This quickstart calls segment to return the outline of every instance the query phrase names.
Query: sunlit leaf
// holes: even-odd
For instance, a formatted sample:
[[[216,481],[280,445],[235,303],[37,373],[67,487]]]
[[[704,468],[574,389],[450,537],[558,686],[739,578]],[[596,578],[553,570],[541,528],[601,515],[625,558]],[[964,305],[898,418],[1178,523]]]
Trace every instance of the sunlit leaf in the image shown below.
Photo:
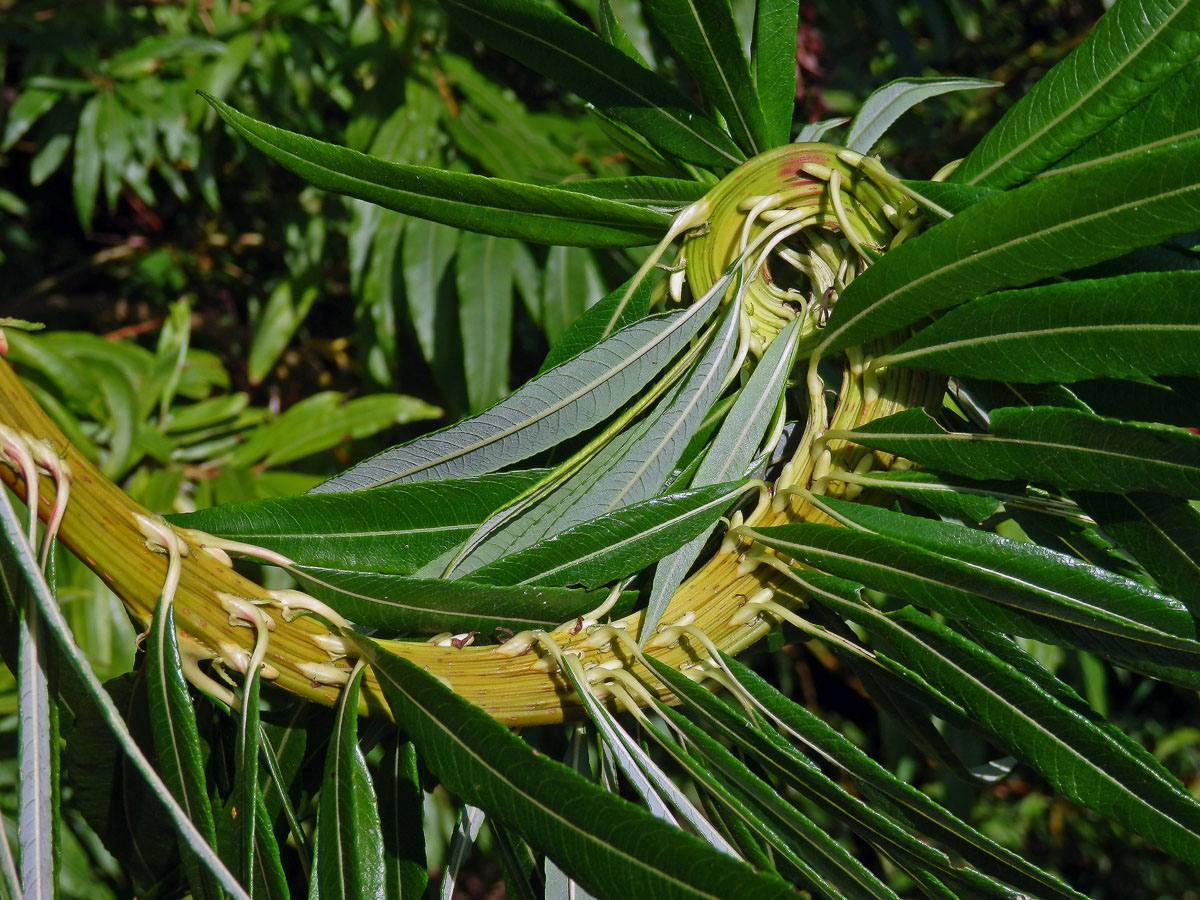
[[[998,86],[999,82],[970,78],[904,78],[893,81],[874,91],[863,103],[851,121],[844,139],[844,146],[859,153],[868,153],[897,119],[914,106],[928,99],[955,91],[979,89]]]
[[[355,151],[276,128],[244,115],[216,98],[205,96],[230,126],[270,157],[318,187],[376,203],[387,208],[464,229],[534,241],[592,246],[624,246],[651,243],[666,230],[668,216],[642,208],[537,186],[432,168],[388,163]]]
[[[546,853],[573,879],[597,896],[652,896],[669,900],[677,898],[744,898],[748,890],[762,899],[791,897],[794,891],[782,881],[752,872],[750,868],[596,786],[564,766],[539,753],[497,721],[448,690],[430,674],[362,637],[355,638],[365,658],[373,667],[398,722],[411,736],[427,765],[449,789],[502,822],[514,825],[535,849]]]
[[[556,368],[536,378],[487,411],[454,426],[377,455],[316,487],[315,492],[358,490],[397,482],[471,476],[490,472],[544,450],[605,419],[645,385],[698,332],[728,284],[730,275],[720,280],[705,299],[686,310],[638,321]]]
[[[1018,382],[1067,382],[1096,377],[1143,378],[1156,375],[1200,374],[1200,311],[1194,301],[1200,286],[1200,271],[1138,274],[1101,280],[1075,281],[989,295],[956,307],[897,348],[876,359],[875,364],[923,368],[944,373]]]
[[[1149,245],[1200,226],[1200,140],[1161,148],[1031,184],[981,200],[922,235],[891,250],[842,292],[820,345],[823,353],[851,346],[910,324],[923,316],[993,290],[1021,286],[1060,273],[1116,257],[1136,247]]]
[[[978,144],[952,177],[957,181],[1003,188],[1023,182],[1071,152],[1153,92],[1179,70],[1195,60],[1200,48],[1200,9],[1190,0],[1124,0],[1115,4],[1074,51],[1045,75]]]

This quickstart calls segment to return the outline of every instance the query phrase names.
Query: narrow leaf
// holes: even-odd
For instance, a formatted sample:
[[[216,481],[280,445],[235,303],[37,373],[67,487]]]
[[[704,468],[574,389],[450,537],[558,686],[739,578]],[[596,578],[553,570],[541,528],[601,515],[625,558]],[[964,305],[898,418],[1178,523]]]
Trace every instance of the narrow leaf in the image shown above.
[[[707,532],[742,490],[740,483],[734,482],[705,487],[640,502],[580,524],[473,571],[469,579],[498,584],[529,585],[570,585],[579,583],[589,587],[596,587],[641,570],[698,535]]]
[[[361,900],[385,897],[381,833],[375,794],[365,760],[357,742],[357,716],[359,691],[365,667],[359,665],[340,695],[334,727],[326,754],[324,774],[317,802],[316,844],[318,849],[314,872],[322,900]]]
[[[1066,157],[1053,168],[1040,173],[1037,177],[1053,177],[1074,170],[1099,164],[1115,158],[1130,156],[1166,144],[1200,137],[1200,105],[1192,102],[1200,89],[1200,59],[1181,70],[1169,81],[1130,110],[1116,119],[1088,142]]]
[[[605,444],[574,471],[563,466],[539,491],[545,498],[532,495],[520,505],[501,511],[468,542],[466,552],[457,558],[451,570],[463,574],[559,534],[568,529],[656,496],[724,387],[739,343],[739,304],[728,308],[711,341],[704,335],[694,349],[673,367],[660,385],[676,376],[692,357],[703,350],[701,358],[668,394],[637,424],[608,439],[615,426],[596,440]],[[654,393],[646,392],[640,401],[651,402]]]
[[[1156,375],[1200,374],[1200,309],[1194,301],[1200,286],[1200,272],[1145,273],[1105,279],[1070,282],[994,294],[961,305],[922,330],[899,347],[876,359],[874,365],[922,368],[949,374],[1029,383],[1066,382],[1098,377],[1139,378]]]
[[[794,0],[761,0],[755,8],[753,54],[754,83],[766,126],[766,148],[781,146],[789,142],[796,98],[796,45],[799,22],[799,3]]]
[[[773,340],[733,405],[691,479],[691,487],[701,487],[738,477],[746,471],[757,450],[782,398],[798,347],[799,320],[793,320]],[[707,532],[702,532],[686,544],[663,558],[656,567],[651,593],[641,627],[643,639],[653,633],[670,600],[696,560],[707,538]]]
[[[644,6],[660,32],[696,81],[702,93],[723,116],[735,140],[751,156],[769,149],[766,122],[753,86],[747,61],[742,51],[742,44],[728,0],[647,0]]]
[[[397,482],[473,476],[493,471],[546,449],[602,421],[646,385],[699,330],[728,285],[732,273],[727,273],[707,295],[689,309],[639,321],[532,381],[484,413],[448,428],[379,454],[314,488],[313,492],[356,490]]]
[[[1063,794],[1121,822],[1169,852],[1195,865],[1200,859],[1200,805],[1180,784],[1170,783],[1091,722],[984,649],[910,607],[891,614],[868,613],[848,602],[839,610],[886,640],[898,659],[923,676],[936,689],[958,700],[963,710],[990,734],[993,741],[1032,764]]]
[[[741,858],[737,852],[701,813],[668,776],[618,723],[613,715],[593,693],[591,685],[578,660],[564,658],[565,673],[606,743],[610,746],[619,766],[631,780],[653,811],[658,796],[665,797],[697,834],[715,848],[735,859]],[[658,817],[675,824],[669,811],[665,809]]]
[[[671,85],[554,8],[529,0],[442,0],[455,22],[486,41],[490,47],[509,55],[632,127],[661,149],[687,161],[701,165],[728,168],[742,162],[742,154],[723,131]]]
[[[246,116],[216,98],[202,93],[227,123],[254,146],[317,187],[375,203],[386,208],[468,230],[540,242],[593,246],[631,246],[654,242],[666,229],[670,217],[646,209],[548,188],[433,168],[389,163],[358,152],[280,129]]]
[[[1071,152],[1153,92],[1200,53],[1200,8],[1190,0],[1120,0],[1097,24],[1080,45],[1037,83],[976,146],[953,176],[957,181],[1003,188],[1023,182]]]
[[[30,596],[19,616],[17,689],[19,782],[17,788],[19,803],[17,831],[20,854],[20,885],[23,896],[32,900],[54,900],[56,893],[56,870],[53,844],[58,825],[54,801],[52,747],[53,731],[49,676],[49,649],[44,638],[36,606]],[[8,594],[12,601],[29,596],[29,590]]]
[[[59,606],[40,571],[32,549],[25,538],[7,491],[0,491],[0,527],[5,539],[0,542],[0,581],[8,597],[17,597],[27,587],[31,590],[39,612],[75,674],[88,689],[82,702],[94,701],[104,721],[138,773],[147,781],[153,793],[163,804],[172,821],[191,849],[215,875],[223,888],[238,900],[248,900],[247,895],[176,801],[132,736],[112,698],[103,687],[76,643]]]
[[[1053,484],[1064,490],[1078,489],[1117,492],[1148,491],[1200,498],[1200,438],[1182,429],[1122,422],[1074,410],[1048,407],[1001,408],[991,412],[990,434],[946,432],[923,410],[909,410],[868,423],[852,431],[830,433],[866,446],[895,452],[927,467],[975,478],[1024,479]]]
[[[419,900],[424,897],[428,884],[428,878],[423,821],[423,794],[420,785],[416,751],[411,741],[396,738],[388,743],[381,766],[378,789],[387,900]]]
[[[464,541],[491,513],[540,480],[548,470],[532,469],[462,479],[389,485],[364,492],[313,493],[296,496],[229,503],[169,518],[176,527],[190,528],[275,551],[301,565],[322,566],[407,575]]]
[[[541,324],[548,342],[553,346],[557,344],[569,327],[590,307],[605,294],[602,280],[593,255],[587,250],[570,247],[554,247],[549,250],[544,268],[541,295]]]
[[[921,832],[945,845],[985,872],[1036,894],[1078,900],[1081,896],[1062,882],[963,822],[927,795],[899,778],[805,707],[790,700],[752,670],[726,654],[721,660],[744,690],[791,734],[808,745],[832,765],[853,776],[861,787],[891,800],[887,809],[893,809]]]
[[[762,900],[792,897],[793,891],[787,884],[759,873],[598,787],[566,767],[542,755],[488,715],[470,705],[417,666],[387,652],[363,636],[354,636],[366,660],[372,665],[399,725],[411,736],[427,765],[453,793],[502,822],[518,828],[531,846],[553,858],[567,875],[597,896],[652,896],[666,900],[708,898],[742,899],[749,891]]]
[[[1200,619],[1200,510],[1185,500],[1171,496],[1136,493],[1121,495],[1077,491],[1072,496],[1095,521],[1100,529],[1134,557],[1162,588],[1182,600],[1194,616]]]
[[[1200,140],[1146,151],[1134,158],[1116,160],[1051,179],[1045,179],[982,200],[915,239],[892,250],[845,289],[834,310],[820,347],[823,354],[898,330],[924,316],[992,290],[1016,287],[1118,256],[1137,247],[1149,245],[1200,226]]]
[[[172,604],[160,599],[147,640],[146,669],[146,686],[151,733],[160,770],[164,779],[190,819],[211,845],[216,843],[215,823],[207,789],[195,712],[187,683],[183,677]],[[198,897],[219,898],[221,894],[217,881],[186,849],[187,843],[181,840],[181,857],[191,890]]]
[[[539,370],[539,374],[546,372],[594,346],[608,334],[617,331],[648,316],[654,283],[652,278],[643,278],[634,289],[621,309],[617,321],[613,324],[613,316],[630,286],[632,278],[599,300],[574,321],[563,335],[551,348]]]
[[[469,408],[474,412],[488,407],[508,394],[509,357],[512,344],[512,333],[515,242],[488,235],[466,233],[461,236],[456,265],[460,324]]]
[[[1000,82],[971,78],[931,78],[903,78],[895,80],[875,90],[863,103],[851,122],[844,139],[845,147],[860,153],[867,154],[897,119],[914,106],[926,100],[950,92],[979,89],[998,86]]]
[[[449,628],[457,632],[474,631],[488,633],[501,626],[517,630],[554,627],[600,605],[604,594],[560,587],[495,585],[473,581],[410,577],[353,569],[307,566],[289,570],[304,582],[305,589],[330,605],[336,611],[358,625],[400,631],[437,633]],[[637,594],[623,595],[619,608],[627,613]]]

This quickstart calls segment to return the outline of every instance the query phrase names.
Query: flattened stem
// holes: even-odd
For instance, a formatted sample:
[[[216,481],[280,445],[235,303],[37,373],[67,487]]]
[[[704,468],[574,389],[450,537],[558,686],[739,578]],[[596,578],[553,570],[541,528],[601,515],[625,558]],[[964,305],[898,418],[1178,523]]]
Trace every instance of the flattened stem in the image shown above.
[[[59,538],[115,592],[143,629],[151,620],[166,577],[168,558],[148,548],[137,517],[150,514],[109,480],[70,444],[23,386],[13,369],[0,357],[0,422],[37,438],[46,438],[60,451],[76,476]],[[320,644],[333,634],[319,620],[303,616],[286,622],[267,591],[195,544],[189,544],[173,603],[182,651],[202,659],[235,648],[249,655],[254,650],[255,631],[231,625],[220,595],[237,597],[261,604],[276,620],[265,662],[280,673],[273,683],[307,700],[327,705],[336,703],[340,687],[312,679],[311,672],[324,673],[329,666],[348,674],[352,663],[332,657]],[[511,726],[554,723],[583,714],[566,678],[534,651],[509,658],[492,647],[444,647],[423,642],[387,641],[384,646],[441,678],[460,695]],[[679,588],[662,618],[665,628],[687,616],[722,650],[736,654],[764,636],[773,624],[768,615],[732,625],[731,620],[748,599],[766,587],[795,595],[784,576],[768,565],[748,566],[742,547],[719,551]],[[860,367],[846,369],[832,427],[845,429],[928,401],[926,377],[904,369],[885,374],[877,390],[864,392]],[[615,644],[581,652],[586,666],[618,659],[668,702],[674,700],[666,688]],[[824,521],[826,517],[794,497],[753,523],[761,527],[797,520]],[[702,660],[707,651],[686,638],[653,652],[656,658],[677,669]],[[361,714],[386,717],[390,714],[374,674],[369,671],[362,684]],[[830,447],[835,467],[853,469],[868,452],[844,443]],[[800,454],[791,481],[809,487],[813,477],[813,454]],[[572,621],[550,635],[565,650],[587,639],[587,633],[574,633]],[[38,515],[44,519],[54,510],[54,484],[48,480],[39,487]],[[24,499],[25,487],[20,475],[7,465],[0,465],[0,479]],[[638,634],[641,612],[624,619],[629,634]],[[826,493],[838,495],[843,485],[833,480]],[[879,456],[875,464],[885,469],[891,459]]]

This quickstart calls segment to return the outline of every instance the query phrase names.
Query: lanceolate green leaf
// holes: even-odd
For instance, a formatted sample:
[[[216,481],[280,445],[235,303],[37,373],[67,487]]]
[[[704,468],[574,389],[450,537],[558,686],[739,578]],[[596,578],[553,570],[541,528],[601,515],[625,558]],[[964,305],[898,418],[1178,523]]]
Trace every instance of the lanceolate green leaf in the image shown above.
[[[1037,768],[1056,788],[1073,799],[1122,822],[1167,851],[1194,864],[1200,861],[1200,805],[1180,784],[1167,781],[1123,745],[1015,669],[972,642],[912,608],[884,615],[856,602],[835,603],[839,611],[887,643],[889,654],[928,681],[931,688],[957,700],[961,709],[989,733],[993,741]]]
[[[684,160],[701,165],[729,168],[741,162],[744,157],[725,133],[671,85],[559,11],[531,0],[442,0],[456,22],[486,41],[489,45],[553,79],[616,118],[624,121],[661,149]]]
[[[923,101],[947,93],[963,90],[973,90],[998,86],[998,82],[969,78],[904,78],[893,81],[874,91],[864,102],[850,123],[844,141],[845,147],[860,153],[868,153],[897,119],[914,106]]]
[[[257,807],[261,801],[259,786],[259,757],[260,735],[259,699],[261,683],[258,670],[246,673],[240,697],[241,702],[234,756],[234,788],[230,803],[236,847],[235,853],[241,867],[239,873],[244,884],[253,884],[258,863],[256,850],[259,819]]]
[[[530,845],[551,857],[571,877],[596,896],[651,896],[665,900],[701,900],[705,898],[741,900],[749,893],[763,900],[793,897],[793,890],[783,882],[761,874],[594,785],[570,769],[543,756],[502,725],[439,683],[435,677],[404,659],[391,655],[364,637],[354,635],[365,659],[372,665],[399,725],[411,736],[428,768],[453,792],[505,824],[518,828]]]
[[[830,433],[873,448],[888,450],[933,469],[975,478],[1022,479],[1053,484],[1064,490],[1080,489],[1113,492],[1148,491],[1200,498],[1200,438],[1178,428],[1122,422],[1075,410],[1050,407],[1002,408],[991,412],[989,434],[947,432],[922,410],[909,410],[870,422],[854,430]]]
[[[1057,551],[955,524],[905,515],[884,509],[827,498],[816,499],[821,508],[848,527],[908,544],[939,555],[944,563],[909,568],[924,578],[936,578],[938,568],[948,574],[960,569],[965,576],[958,585],[1002,604],[1132,641],[1143,641],[1154,647],[1173,648],[1193,659],[1200,653],[1195,621],[1177,601],[1159,594],[1142,585]],[[789,526],[778,529],[763,529],[763,533],[783,533]]]
[[[494,584],[531,585],[582,585],[594,587],[639,571],[710,528],[742,490],[737,482],[711,486],[642,501],[581,524],[473,571],[468,578]]]
[[[635,61],[647,66],[646,60],[641,53],[633,43],[627,31],[616,15],[610,0],[600,0],[597,11],[597,22],[598,30],[602,38]]]
[[[19,805],[17,828],[21,871],[20,884],[23,897],[32,900],[54,900],[57,882],[56,847],[60,825],[54,795],[58,767],[55,723],[49,676],[51,648],[46,640],[38,612],[27,591],[7,597],[8,602],[20,603],[23,608],[18,612],[17,691],[18,730],[18,782],[16,794]],[[196,863],[193,870],[198,877],[204,870]]]
[[[819,348],[825,354],[896,330],[928,314],[993,290],[1018,286],[1118,256],[1134,248],[1152,244],[1200,226],[1200,140],[1165,147],[1051,179],[1046,179],[982,200],[915,239],[895,248],[842,292]]]
[[[423,826],[423,794],[420,784],[416,750],[412,742],[397,735],[387,744],[381,765],[378,789],[387,900],[419,900],[424,897],[428,884],[428,877]]]
[[[613,314],[629,289],[632,278],[602,298],[580,316],[551,348],[539,370],[539,374],[546,372],[594,346],[608,333]],[[613,330],[617,331],[643,318],[648,314],[654,281],[650,278],[642,278],[622,308]]]
[[[457,632],[475,631],[489,633],[499,626],[513,629],[552,628],[603,603],[606,594],[558,587],[493,585],[474,581],[408,577],[362,570],[306,566],[290,570],[302,580],[304,588],[357,625],[436,634],[449,628]],[[629,611],[637,594],[627,593],[618,604],[618,615]]]
[[[1005,488],[1014,489],[1013,485],[998,485],[994,482],[976,482],[915,469],[890,471],[873,471],[865,473],[838,472],[833,475],[830,481],[843,481],[861,488],[876,488],[913,500],[943,516],[980,524],[1001,509],[1001,499],[1020,499],[1021,495],[1006,493]]]
[[[948,218],[959,213],[983,199],[1000,194],[996,189],[947,181],[933,181],[904,179],[902,182],[910,196],[924,208],[935,216],[938,221]]]
[[[755,7],[754,36],[752,58],[755,87],[766,124],[766,146],[770,148],[786,144],[791,138],[791,128],[796,98],[796,43],[799,21],[799,4],[794,0],[761,0]]]
[[[375,793],[365,759],[357,743],[357,715],[360,686],[365,667],[358,666],[352,674],[339,699],[334,727],[326,753],[324,775],[318,799],[316,834],[316,879],[322,900],[362,900],[368,898],[385,899],[385,886],[382,853],[382,840]]]
[[[548,342],[553,346],[561,339],[564,333],[584,312],[589,306],[605,295],[603,283],[593,255],[587,250],[570,247],[551,247],[547,255],[542,286],[540,323]],[[547,367],[543,361],[543,370]]]
[[[392,209],[459,228],[532,241],[590,246],[629,246],[654,242],[665,231],[670,217],[647,209],[544,187],[433,168],[388,163],[355,151],[276,128],[245,115],[217,99],[204,95],[227,123],[258,149],[318,187],[361,199]]]
[[[568,181],[551,186],[553,189],[595,197],[662,212],[674,213],[691,203],[702,198],[707,191],[707,186],[700,181],[642,175],[617,178],[603,178]]]
[[[672,808],[710,845],[734,858],[740,858],[734,849],[711,823],[703,817],[693,803],[675,784],[670,777],[620,725],[614,716],[594,694],[586,674],[577,660],[563,658],[564,674],[576,692],[620,769],[643,797],[651,810],[660,818],[674,825],[676,821]]]
[[[147,639],[146,686],[151,733],[160,770],[172,793],[210,845],[215,845],[216,837],[213,813],[207,790],[195,713],[188,687],[182,673],[172,604],[160,601]],[[215,877],[184,850],[181,854],[190,888],[197,897],[219,898],[222,894]]]
[[[838,900],[845,898],[890,898],[896,896],[820,827],[781,797],[775,787],[758,777],[720,743],[687,718],[661,703],[656,709],[683,737],[691,751],[677,744],[651,723],[643,723],[657,741],[683,765],[692,777],[719,801],[735,822],[739,821],[795,869],[800,883],[820,896]]]
[[[1021,183],[1071,152],[1150,94],[1200,53],[1200,6],[1192,0],[1121,0],[1102,18],[1080,46],[1042,78],[1032,90],[1015,105],[968,156],[953,177],[958,181],[1004,188]]]
[[[1184,68],[1165,84],[1051,169],[1041,173],[1036,177],[1053,177],[1081,168],[1093,166],[1115,158],[1130,156],[1169,143],[1200,137],[1200,104],[1194,102],[1200,90],[1200,59]]]
[[[751,80],[751,75],[728,0],[647,0],[644,6],[663,36],[696,81],[705,97],[723,115],[734,138],[747,153],[753,156],[769,148],[766,122]]]
[[[782,396],[798,347],[799,319],[788,324],[772,342],[738,396],[690,481],[692,488],[722,482],[743,475],[758,449]],[[641,632],[644,637],[652,634],[675,591],[682,582],[699,554],[708,535],[706,530],[661,560],[656,567],[651,594],[643,620]]]
[[[873,363],[878,366],[893,365],[929,369],[947,374],[1029,383],[1066,382],[1098,377],[1139,378],[1156,375],[1200,374],[1200,306],[1194,301],[1200,290],[1200,272],[1140,273],[1101,280],[1076,281],[990,295],[957,307]]]
[[[727,287],[731,275],[724,276],[705,297],[687,310],[658,316],[632,324],[556,368],[536,378],[487,411],[444,430],[382,453],[313,488],[314,492],[357,490],[397,482],[473,476],[493,471],[555,445],[606,418],[640,390],[697,333]]]
[[[625,507],[656,496],[724,387],[739,341],[738,306],[727,309],[714,337],[704,335],[682,363],[703,350],[702,357],[667,395],[643,419],[611,440],[572,473],[566,473],[557,488],[546,487],[546,496],[534,505],[531,494],[527,508],[515,507],[499,512],[503,525],[495,518],[484,525],[468,544],[466,551],[455,562],[452,570],[463,574],[585,522],[613,513]],[[671,371],[679,371],[680,362]]]
[[[896,776],[802,705],[792,702],[751,669],[726,654],[721,660],[744,689],[791,733],[818,752],[827,761],[853,777],[866,792],[887,798],[889,804],[885,809],[893,810],[920,832],[958,853],[981,870],[1035,894],[1078,900],[1081,896],[1053,876],[1033,865],[1019,855],[1001,846],[952,814],[926,794]]]
[[[462,479],[389,485],[369,491],[313,494],[225,504],[170,518],[174,525],[198,530],[279,552],[298,564],[364,570],[404,575],[412,572],[463,541],[494,511],[545,476],[547,469],[531,469]]]

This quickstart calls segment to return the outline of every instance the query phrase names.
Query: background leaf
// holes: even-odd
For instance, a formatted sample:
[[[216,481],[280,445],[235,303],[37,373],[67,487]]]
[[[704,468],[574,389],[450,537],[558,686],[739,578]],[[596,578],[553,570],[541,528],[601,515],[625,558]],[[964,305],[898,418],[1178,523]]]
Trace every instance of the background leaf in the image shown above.
[[[728,168],[745,158],[726,134],[671,85],[557,10],[530,0],[442,0],[455,22],[487,41],[489,46],[509,55],[624,122],[662,150],[695,164]]]

